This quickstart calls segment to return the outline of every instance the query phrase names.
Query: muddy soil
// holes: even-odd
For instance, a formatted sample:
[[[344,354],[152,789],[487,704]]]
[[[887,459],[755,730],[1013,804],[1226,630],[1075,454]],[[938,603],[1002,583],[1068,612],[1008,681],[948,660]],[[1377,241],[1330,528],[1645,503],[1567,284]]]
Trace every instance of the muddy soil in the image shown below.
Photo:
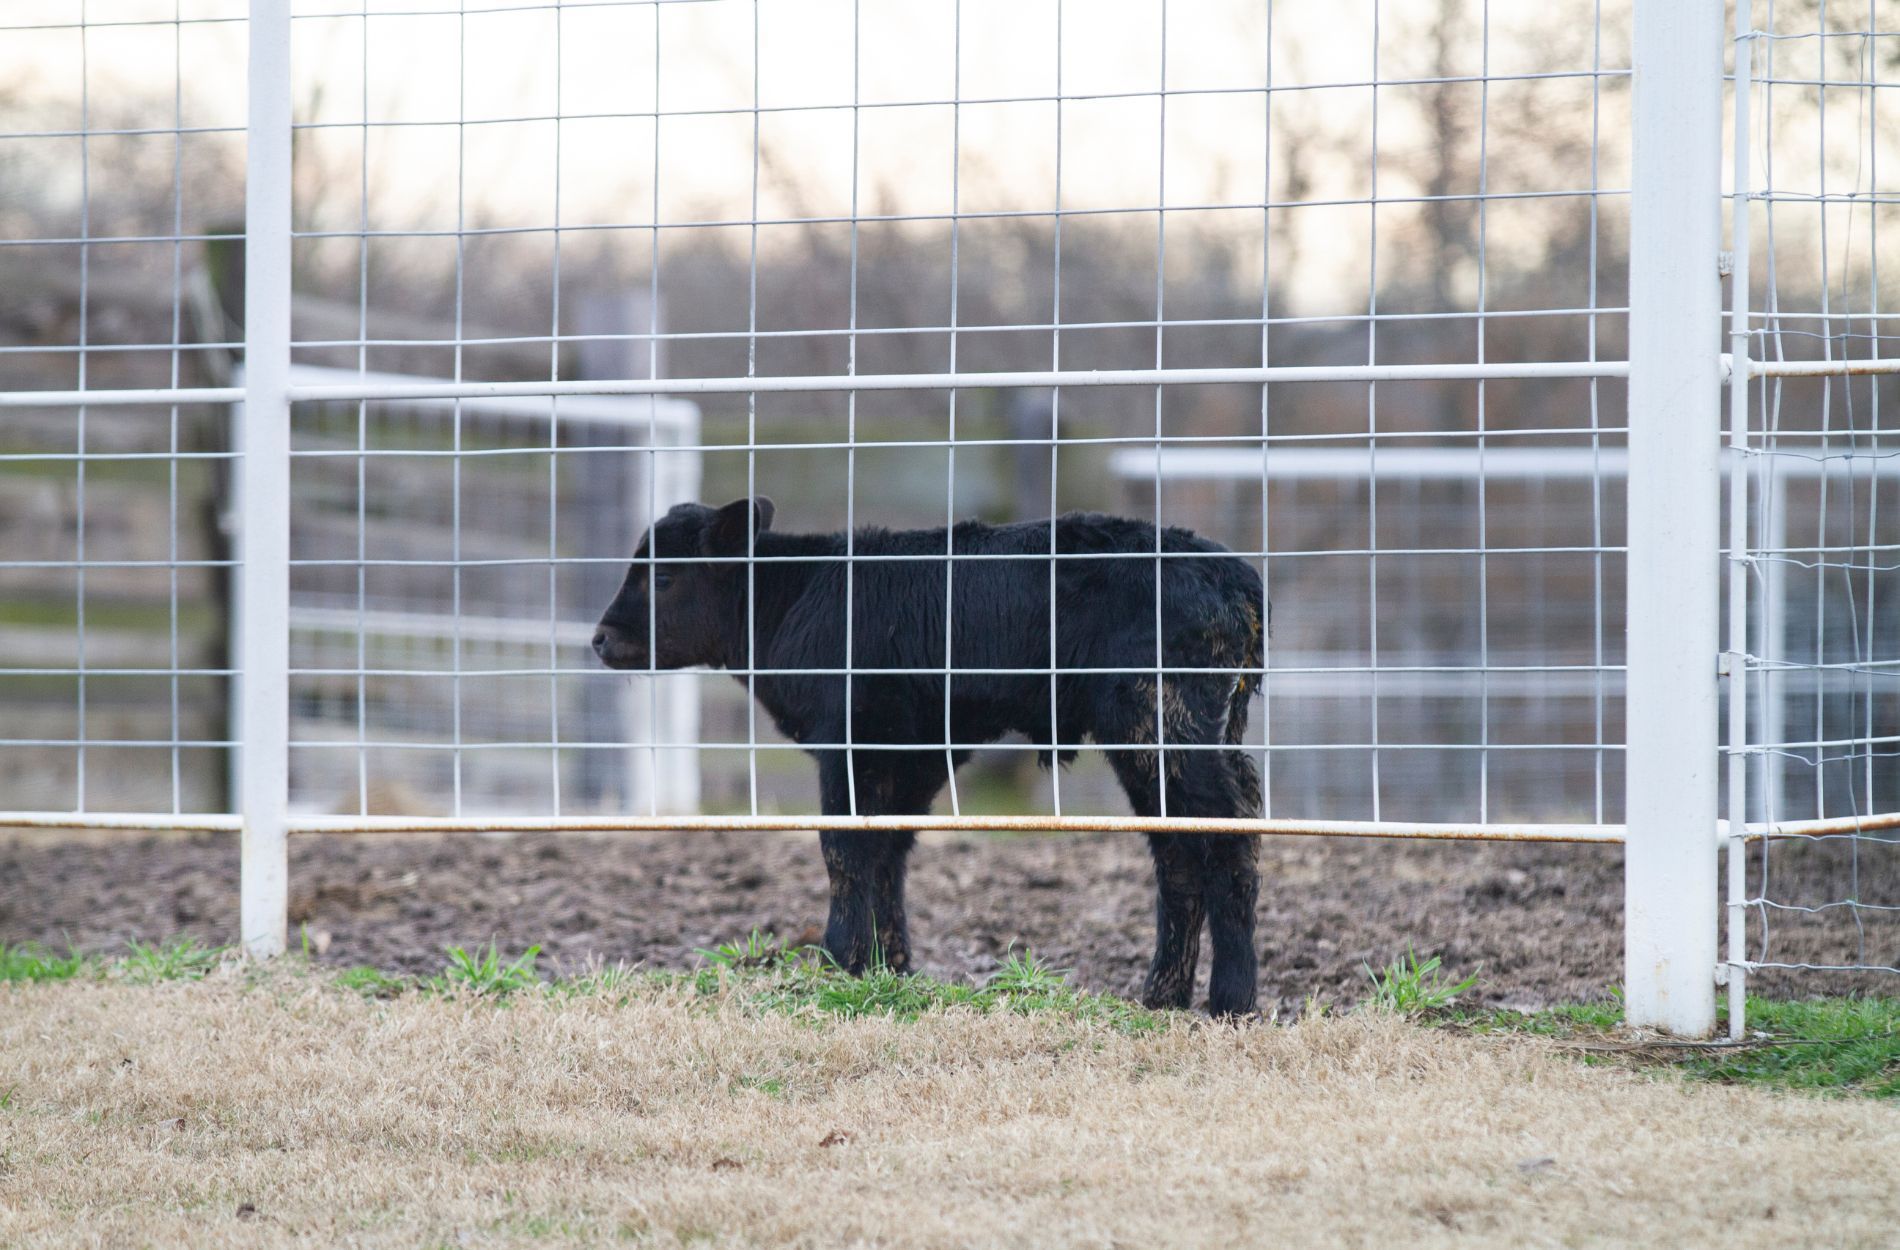
[[[291,920],[323,961],[421,973],[440,969],[446,945],[498,942],[506,952],[540,943],[546,968],[572,970],[597,959],[680,969],[700,962],[699,950],[762,929],[801,943],[817,939],[825,905],[824,872],[812,834],[608,835],[519,834],[471,837],[298,838],[291,848]],[[1363,996],[1365,963],[1382,964],[1407,948],[1440,955],[1451,972],[1480,974],[1483,1001],[1519,1007],[1602,998],[1621,977],[1621,849],[1607,846],[1406,843],[1291,838],[1262,841],[1262,1008],[1295,1011],[1310,995],[1338,1003]],[[1087,988],[1130,996],[1138,991],[1152,939],[1151,873],[1144,841],[1131,835],[1001,838],[926,837],[914,856],[910,885],[914,954],[922,970],[942,977],[983,978],[1012,947],[1031,949]],[[98,951],[183,934],[211,943],[230,942],[236,928],[238,856],[235,838],[92,835],[0,838],[0,941],[32,940]],[[1890,912],[1822,911],[1773,913],[1771,955],[1789,962],[1900,961],[1900,930]],[[1777,849],[1774,896],[1805,904],[1846,897],[1854,869],[1840,845]],[[1892,976],[1767,974],[1762,985],[1797,993],[1896,990]],[[1859,897],[1870,902],[1900,903],[1900,854],[1874,861],[1859,864]]]

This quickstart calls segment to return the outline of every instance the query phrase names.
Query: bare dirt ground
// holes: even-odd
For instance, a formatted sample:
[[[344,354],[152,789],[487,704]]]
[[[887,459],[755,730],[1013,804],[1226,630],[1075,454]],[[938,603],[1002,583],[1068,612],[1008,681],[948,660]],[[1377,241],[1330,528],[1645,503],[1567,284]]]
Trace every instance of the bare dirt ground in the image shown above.
[[[210,981],[142,987],[106,982],[0,988],[0,1244],[23,1250],[80,1245],[162,1247],[631,1245],[977,1247],[1004,1246],[1889,1246],[1900,1214],[1892,1162],[1900,1147],[1900,1110],[1872,1100],[1802,1097],[1580,1063],[1533,1040],[1462,1036],[1368,1013],[1236,1028],[1180,1015],[1138,1036],[1063,1014],[938,1012],[913,1021],[790,1017],[682,990],[458,1003],[419,995],[369,1002],[308,974],[227,967]]]
[[[553,966],[571,970],[595,959],[677,968],[697,963],[696,951],[762,928],[794,942],[816,941],[825,908],[824,874],[813,835],[521,835],[490,837],[297,838],[291,846],[292,922],[323,961],[419,972],[440,970],[445,946],[497,942],[508,952],[539,943]],[[1262,840],[1262,1007],[1289,1015],[1309,997],[1352,1002],[1365,991],[1363,964],[1384,964],[1412,945],[1458,974],[1479,973],[1483,1002],[1520,1007],[1601,999],[1621,977],[1621,850],[1603,845],[1448,844],[1273,838]],[[1132,996],[1138,989],[1152,941],[1151,869],[1140,837],[927,838],[914,857],[909,891],[915,952],[922,970],[942,977],[981,978],[1013,946],[1032,950],[1088,989]],[[0,837],[0,941],[32,940],[96,951],[184,934],[212,944],[230,942],[236,930],[238,853],[235,838],[98,835]],[[1859,950],[1888,959],[1900,954],[1893,915],[1836,913],[1776,915],[1774,955],[1830,963]],[[1840,845],[1777,850],[1775,895],[1806,902],[1843,897],[1851,874]],[[1777,982],[1772,974],[1757,984],[1802,993],[1892,990],[1891,981],[1809,974]],[[1900,902],[1900,855],[1859,865],[1862,898]]]

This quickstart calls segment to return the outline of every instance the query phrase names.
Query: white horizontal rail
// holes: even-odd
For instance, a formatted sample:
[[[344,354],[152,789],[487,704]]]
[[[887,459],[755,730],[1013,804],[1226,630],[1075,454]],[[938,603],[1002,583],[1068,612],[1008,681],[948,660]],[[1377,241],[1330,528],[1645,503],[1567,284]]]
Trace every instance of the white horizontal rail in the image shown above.
[[[1120,386],[1598,378],[1627,377],[1627,364],[1615,360],[1489,364],[1302,366],[1184,369],[1066,370],[830,375],[418,383],[394,380],[395,375],[353,374],[348,382],[292,384],[288,392],[291,403],[372,400],[404,401],[572,396],[726,394]],[[234,403],[244,398],[241,387],[0,391],[0,407],[167,405],[181,403]]]
[[[1900,374],[1900,358],[1795,361],[1781,360],[1750,360],[1749,371],[1752,376],[1778,378],[1830,377],[1839,376],[1870,376]]]
[[[1773,822],[1749,822],[1741,836],[1747,840],[1817,838],[1845,836],[1888,830],[1900,829],[1900,811],[1866,815]],[[1731,837],[1724,820],[1721,831],[1724,838]]]
[[[372,609],[361,612],[349,607],[315,607],[293,604],[288,622],[292,631],[355,634],[360,630],[365,636],[441,640],[459,628],[462,641],[544,647],[552,640],[567,646],[586,646],[598,627],[593,620],[561,620],[551,623],[546,619],[495,617],[465,614],[412,612]],[[369,675],[388,676],[383,670],[368,669]],[[566,670],[547,669],[536,672],[557,672]]]
[[[0,408],[79,407],[196,404],[231,404],[243,401],[246,392],[240,387],[155,388],[103,389],[0,390]]]
[[[608,394],[728,394],[902,390],[1240,384],[1620,377],[1628,373],[1623,362],[1570,361],[1503,364],[1444,364],[1333,366],[1277,366],[1225,368],[1151,368],[1120,370],[1049,370],[896,374],[820,375],[584,380],[553,382],[465,382],[402,387],[352,383],[330,386],[292,386],[292,401]]]
[[[1159,468],[1163,479],[1206,481],[1295,480],[1356,480],[1377,476],[1382,479],[1475,481],[1481,468],[1487,479],[1515,478],[1590,479],[1600,476],[1621,477],[1627,473],[1627,451],[1621,447],[1397,447],[1319,447],[1273,448],[1263,455],[1258,445],[1223,447],[1168,447],[1160,452]],[[1155,449],[1136,447],[1116,451],[1110,455],[1110,473],[1119,478],[1149,483],[1157,469]],[[1600,433],[1582,427],[1577,435]]]
[[[55,830],[120,831],[158,833],[169,832],[241,832],[243,825],[242,817],[236,814],[198,813],[16,812],[0,812],[0,829],[19,830],[46,829]]]
[[[674,433],[696,430],[699,414],[697,405],[668,397],[672,386],[662,384],[643,393],[653,402],[634,406],[601,394],[528,392],[520,394],[462,397],[423,394],[381,397],[384,402],[431,415],[477,417],[545,422],[555,415],[565,424],[620,426],[636,429],[661,428]],[[291,368],[290,383],[294,401],[303,389],[317,387],[340,387],[357,391],[405,391],[428,390],[432,380],[412,375],[360,371],[344,368],[301,365]],[[561,397],[565,402],[553,409],[545,400]],[[353,399],[371,398],[357,394]]]
[[[1160,451],[1160,471],[1164,479],[1201,481],[1328,480],[1382,479],[1462,481],[1516,479],[1589,480],[1626,477],[1630,460],[1623,446],[1479,447],[1272,447],[1264,456],[1257,442],[1233,446],[1170,446]],[[1773,459],[1772,472],[1779,477],[1802,480],[1827,476],[1900,476],[1900,455],[1815,455],[1775,450],[1759,454]],[[1110,453],[1110,472],[1118,478],[1149,483],[1157,470],[1154,447],[1129,447]],[[1586,427],[1574,431],[1578,436],[1604,433]],[[1867,550],[1864,543],[1850,549]]]
[[[391,380],[399,376],[335,371],[353,378],[347,382],[292,384],[291,402],[624,395],[746,394],[750,393],[1177,385],[1627,378],[1628,364],[1619,360],[1549,362],[1331,366],[1278,366],[1198,369],[1056,370],[888,374],[468,382],[424,384]],[[0,408],[235,403],[245,396],[240,387],[152,388],[0,391]],[[1749,365],[1753,375],[1785,378],[1900,374],[1900,358],[1874,360],[1758,361]],[[1721,357],[1724,378],[1731,365],[1727,355]]]

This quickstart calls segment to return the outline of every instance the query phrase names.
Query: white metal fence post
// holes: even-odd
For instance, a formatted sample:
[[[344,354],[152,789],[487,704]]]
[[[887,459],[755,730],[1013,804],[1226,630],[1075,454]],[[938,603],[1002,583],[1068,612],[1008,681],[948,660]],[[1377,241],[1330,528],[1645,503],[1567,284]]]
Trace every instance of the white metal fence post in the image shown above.
[[[287,932],[288,638],[290,474],[288,394],[291,320],[291,109],[289,0],[253,0],[250,4],[245,267],[245,400],[240,423],[239,517],[241,694],[238,727],[242,831],[240,924],[242,946],[252,956],[273,956],[285,950]]]
[[[1706,1036],[1714,1027],[1717,944],[1717,673],[1719,610],[1721,138],[1724,0],[1638,0],[1634,15],[1629,347],[1627,813],[1625,970],[1627,1023],[1685,1036]]]

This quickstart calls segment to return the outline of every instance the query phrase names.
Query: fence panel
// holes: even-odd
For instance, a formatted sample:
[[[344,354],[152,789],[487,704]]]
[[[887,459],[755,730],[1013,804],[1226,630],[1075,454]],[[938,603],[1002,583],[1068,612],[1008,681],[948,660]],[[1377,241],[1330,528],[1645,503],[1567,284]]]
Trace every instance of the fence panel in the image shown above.
[[[6,285],[42,293],[0,342],[0,508],[24,541],[4,561],[12,717],[0,768],[16,799],[4,821],[245,830],[247,946],[281,946],[286,834],[471,828],[1107,828],[1622,841],[1628,824],[1631,1020],[1699,1034],[1714,1021],[1717,655],[1728,653],[1731,832],[1757,839],[1730,897],[1732,1028],[1745,978],[1898,964],[1873,933],[1897,904],[1860,888],[1897,794],[1879,696],[1887,519],[1880,423],[1881,359],[1879,89],[1895,44],[1879,14],[1780,2],[1760,32],[1741,6],[1740,178],[1734,412],[1730,638],[1717,646],[1721,6],[1610,3],[1293,6],[1222,0],[932,0],[882,7],[809,0],[347,6],[236,0],[160,17],[13,25],[11,46],[62,69],[0,105],[0,169],[32,193],[4,211]],[[844,534],[834,574],[861,610],[903,578],[879,534],[977,519],[1040,530],[1023,550],[912,559],[910,606],[941,602],[942,645],[907,674],[861,658],[891,617],[842,612],[840,662],[798,675],[863,693],[911,677],[930,732],[895,738],[847,699],[837,742],[789,737],[748,693],[780,678],[752,613],[726,672],[608,671],[588,643],[641,537],[675,502],[774,497],[777,531]],[[1057,514],[1110,511],[1153,526],[1127,577],[1154,588],[1138,665],[1064,653],[1059,577],[1087,553],[1050,554]],[[1201,667],[1166,655],[1168,572],[1207,558],[1154,537],[1172,524],[1220,542],[1257,574],[1272,618],[1258,655]],[[1049,646],[992,674],[955,662],[961,580],[997,576],[1025,561]],[[1239,742],[1190,741],[1171,728],[1169,694],[1216,673],[1259,691]],[[1170,771],[1204,751],[1244,754],[1263,777],[1259,812],[1184,809]],[[857,784],[894,750],[944,759],[943,793],[929,815],[897,817]],[[1129,678],[1153,707],[1137,742],[1064,719],[1064,693]],[[992,742],[957,705],[988,678],[1034,683],[1050,714]],[[1772,875],[1804,818],[1861,822],[1827,834],[1840,874]],[[1163,750],[1154,808],[1133,814],[1101,746]],[[806,752],[832,744],[847,757],[844,794],[825,802]],[[1852,919],[1852,946],[1825,953],[1795,930]],[[250,58],[250,94],[200,69]],[[1086,748],[1072,770],[1037,771],[1036,756]],[[1825,896],[1786,895],[1778,883],[1838,881]],[[747,547],[746,587],[776,566]]]
[[[1889,598],[1894,529],[1894,464],[1883,419],[1894,411],[1895,364],[1885,351],[1893,316],[1882,300],[1878,248],[1893,195],[1880,170],[1895,168],[1894,130],[1883,124],[1883,87],[1891,90],[1900,35],[1885,7],[1745,3],[1737,8],[1736,52],[1732,434],[1730,762],[1729,811],[1746,822],[1730,843],[1727,889],[1731,1031],[1741,1037],[1741,986],[1747,982],[1805,993],[1866,987],[1869,974],[1900,971],[1900,898],[1892,890],[1900,792],[1888,680],[1897,654]]]

